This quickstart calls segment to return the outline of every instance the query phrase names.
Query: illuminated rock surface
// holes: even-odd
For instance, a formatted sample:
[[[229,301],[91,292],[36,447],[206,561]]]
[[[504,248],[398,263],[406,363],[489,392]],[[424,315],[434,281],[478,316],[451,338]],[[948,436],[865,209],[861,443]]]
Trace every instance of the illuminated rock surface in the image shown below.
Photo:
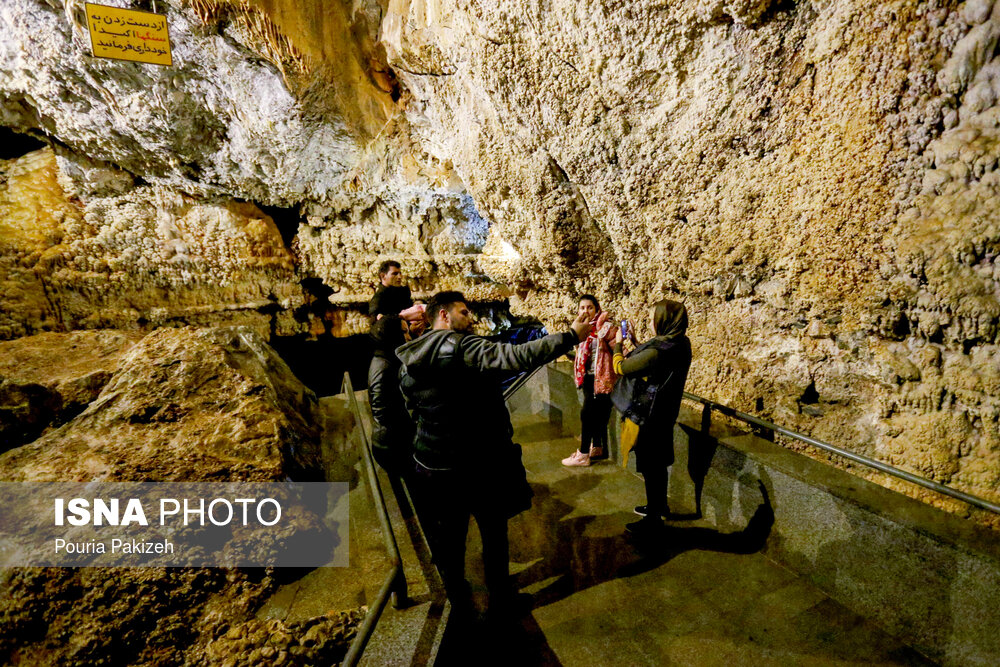
[[[397,256],[418,292],[457,286],[482,302],[511,297],[512,308],[555,324],[566,319],[580,291],[594,292],[619,314],[645,320],[644,305],[666,295],[686,300],[695,352],[690,390],[995,500],[1000,477],[997,230],[1000,4],[987,0],[872,3],[691,0],[679,3],[409,1],[332,3],[267,0],[164,2],[175,56],[172,68],[90,58],[77,4],[11,0],[0,11],[6,30],[0,44],[0,123],[51,138],[60,157],[28,156],[5,166],[0,334],[9,338],[45,329],[235,322],[280,335],[317,329],[297,312],[308,300],[300,281],[318,278],[341,311],[337,334],[364,330],[357,305],[368,300],[380,260]],[[30,224],[10,224],[16,211],[33,211]]]
[[[39,439],[0,457],[0,473],[6,481],[280,481],[289,476],[298,479],[317,476],[320,466],[315,419],[316,396],[302,385],[261,337],[246,327],[207,329],[162,329],[149,335],[127,353],[96,399],[77,417]]]
[[[6,450],[34,440],[46,428],[64,423],[84,410],[97,396],[116,370],[121,356],[140,338],[141,334],[112,331],[79,331],[65,334],[48,333],[0,342],[0,441]]]

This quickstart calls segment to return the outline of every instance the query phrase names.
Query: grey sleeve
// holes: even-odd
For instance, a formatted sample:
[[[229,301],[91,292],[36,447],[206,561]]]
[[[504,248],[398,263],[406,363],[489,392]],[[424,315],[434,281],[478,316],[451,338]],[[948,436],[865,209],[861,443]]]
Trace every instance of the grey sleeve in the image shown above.
[[[621,365],[622,375],[629,376],[645,375],[652,371],[655,367],[659,357],[659,351],[655,349],[651,348],[632,355],[624,360]]]
[[[526,371],[553,360],[567,352],[579,342],[575,332],[570,331],[563,333],[551,334],[540,339],[517,345],[505,343],[497,343],[478,336],[467,336],[462,339],[461,346],[463,359],[466,366],[480,370]]]

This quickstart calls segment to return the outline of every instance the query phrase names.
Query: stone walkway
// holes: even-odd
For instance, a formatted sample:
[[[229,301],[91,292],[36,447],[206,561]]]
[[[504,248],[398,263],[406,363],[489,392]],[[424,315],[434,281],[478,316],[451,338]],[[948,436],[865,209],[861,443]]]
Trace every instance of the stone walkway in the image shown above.
[[[541,417],[515,414],[516,441],[523,444],[525,465],[536,494],[534,507],[511,522],[512,564],[520,588],[535,595],[535,608],[519,627],[480,632],[473,642],[477,656],[464,656],[466,665],[484,658],[516,665],[911,665],[933,664],[800,578],[759,554],[769,527],[766,507],[762,507],[743,532],[719,535],[706,521],[688,519],[672,520],[661,545],[641,551],[624,538],[624,524],[637,519],[630,509],[644,501],[641,479],[612,462],[602,462],[587,468],[566,469],[560,463],[579,443]],[[471,530],[469,575],[481,605],[485,601],[478,536]],[[463,658],[441,649],[448,664],[463,664]]]
[[[422,546],[415,548],[412,521],[399,512],[384,476],[383,485],[415,604],[403,610],[386,609],[363,659],[364,665],[584,665],[916,665],[933,664],[794,574],[759,554],[769,531],[768,508],[762,506],[745,529],[721,535],[707,521],[681,517],[671,521],[661,544],[640,551],[624,537],[624,524],[637,519],[630,508],[645,501],[640,477],[607,460],[588,468],[565,469],[560,463],[578,444],[571,414],[565,429],[543,417],[514,410],[515,440],[524,446],[524,460],[535,495],[533,508],[510,523],[512,571],[521,590],[535,596],[532,612],[517,624],[502,626],[483,624],[449,635],[438,649],[448,612]],[[327,399],[327,435],[351,481],[351,568],[318,569],[283,588],[261,615],[292,619],[371,602],[388,565],[363,471],[348,451],[354,436],[340,432],[344,406],[335,399]],[[479,539],[474,522],[470,531],[467,570],[477,605],[486,607]],[[690,508],[672,507],[681,514]]]

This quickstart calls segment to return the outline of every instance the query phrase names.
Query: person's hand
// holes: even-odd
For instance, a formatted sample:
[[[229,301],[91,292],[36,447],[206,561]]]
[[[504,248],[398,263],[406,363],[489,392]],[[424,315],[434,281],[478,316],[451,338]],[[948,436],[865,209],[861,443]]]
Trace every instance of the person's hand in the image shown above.
[[[617,329],[616,327],[615,340],[615,345],[619,345],[622,343],[623,339],[621,329],[619,326]]]
[[[585,314],[581,314],[570,324],[571,328],[577,336],[579,341],[585,340],[589,334],[592,328],[588,316]]]
[[[631,320],[627,320],[628,324],[628,331],[630,339],[633,344],[637,345],[638,343],[635,333],[635,326]]]
[[[596,320],[595,327],[599,332],[609,318],[609,315],[607,311],[602,311],[598,316]]]

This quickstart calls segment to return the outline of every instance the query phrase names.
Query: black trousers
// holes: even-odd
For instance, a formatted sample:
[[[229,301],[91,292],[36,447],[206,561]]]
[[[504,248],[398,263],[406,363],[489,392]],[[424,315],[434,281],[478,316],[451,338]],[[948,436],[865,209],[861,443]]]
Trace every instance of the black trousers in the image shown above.
[[[484,571],[491,604],[506,602],[514,592],[509,578],[509,549],[507,516],[498,505],[494,494],[484,493],[483,486],[475,476],[451,470],[441,471],[428,469],[417,463],[416,477],[419,483],[422,508],[421,514],[435,563],[442,578],[448,598],[455,609],[468,609],[471,603],[468,584],[465,578],[465,560],[467,535],[470,517],[475,518],[481,535]]]
[[[647,516],[656,517],[657,513],[668,514],[668,484],[669,466],[674,462],[672,423],[671,428],[666,435],[648,430],[640,430],[638,442],[634,450],[638,472],[643,476],[648,510]]]
[[[660,468],[648,469],[642,473],[646,494],[647,516],[654,517],[665,515],[669,512],[667,493],[668,493],[668,468]]]
[[[592,445],[602,447],[607,453],[608,423],[612,406],[609,394],[594,394],[594,375],[586,374],[582,386],[583,399],[580,416],[581,420],[581,441],[580,452],[588,453]]]

